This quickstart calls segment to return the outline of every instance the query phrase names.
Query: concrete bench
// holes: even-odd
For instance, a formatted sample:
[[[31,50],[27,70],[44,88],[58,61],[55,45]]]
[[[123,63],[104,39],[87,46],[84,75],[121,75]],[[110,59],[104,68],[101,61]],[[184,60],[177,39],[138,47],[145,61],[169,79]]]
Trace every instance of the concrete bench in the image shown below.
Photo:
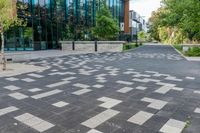
[[[92,41],[73,41],[75,42],[71,41],[60,41],[61,45],[63,51],[77,51],[94,52],[121,52],[123,49],[123,44],[126,42],[122,41],[96,41],[98,42]]]

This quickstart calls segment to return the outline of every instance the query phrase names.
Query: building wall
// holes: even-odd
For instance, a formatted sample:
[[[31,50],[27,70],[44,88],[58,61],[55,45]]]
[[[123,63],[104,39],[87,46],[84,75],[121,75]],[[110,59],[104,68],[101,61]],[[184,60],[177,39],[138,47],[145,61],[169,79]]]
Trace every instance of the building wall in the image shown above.
[[[131,31],[130,29],[130,33],[132,36],[132,38],[133,40],[138,39],[136,37],[138,33],[138,32],[143,31],[147,32],[146,31],[146,23],[143,17],[138,14],[138,13],[133,10],[132,10],[130,11],[129,12],[130,27]]]
[[[124,32],[125,34],[130,33],[129,22],[129,0],[124,0]]]
[[[18,17],[22,18],[26,18],[28,23],[26,28],[15,28],[7,33],[6,37],[7,39],[6,44],[7,50],[38,50],[58,48],[59,47],[58,42],[60,40],[68,40],[73,39],[80,40],[85,37],[83,34],[87,35],[89,27],[95,26],[95,19],[97,10],[99,10],[101,0],[17,0],[17,11]],[[113,17],[117,19],[119,23],[124,21],[124,13],[123,0],[105,0],[108,6],[112,13]]]

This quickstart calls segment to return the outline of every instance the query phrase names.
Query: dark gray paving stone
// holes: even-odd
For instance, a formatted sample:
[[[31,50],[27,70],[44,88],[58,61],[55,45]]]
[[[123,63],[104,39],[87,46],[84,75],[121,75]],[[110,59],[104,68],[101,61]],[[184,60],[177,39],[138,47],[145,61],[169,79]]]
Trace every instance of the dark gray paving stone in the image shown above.
[[[133,51],[118,53],[102,53],[92,54],[72,55],[61,57],[32,60],[31,63],[34,63],[39,66],[51,66],[51,68],[41,72],[34,72],[45,77],[39,78],[31,77],[26,74],[17,75],[12,77],[20,79],[16,81],[9,81],[4,78],[0,78],[0,109],[12,106],[19,108],[19,110],[0,116],[0,132],[5,133],[37,133],[37,131],[23,124],[18,122],[13,118],[24,113],[29,113],[34,115],[55,125],[54,127],[44,132],[47,133],[85,133],[91,130],[87,127],[80,124],[89,119],[106,110],[106,108],[98,106],[104,102],[96,100],[102,97],[107,97],[123,101],[110,109],[120,112],[117,115],[96,127],[96,130],[106,133],[157,133],[162,126],[170,119],[175,119],[183,121],[190,121],[190,125],[184,129],[183,133],[196,133],[200,132],[199,126],[200,120],[200,115],[194,112],[195,108],[200,107],[200,94],[194,94],[193,91],[198,90],[200,91],[200,62],[189,62],[182,57],[170,46],[160,46],[146,45]],[[123,74],[128,71],[138,72],[140,74],[145,74],[150,75],[149,79],[155,79],[165,83],[171,83],[177,86],[185,89],[182,91],[169,90],[165,95],[153,92],[163,86],[151,81],[146,83],[134,81],[132,81],[134,74]],[[146,111],[155,115],[142,125],[141,126],[128,122],[127,120],[140,111]],[[168,102],[161,110],[158,110],[147,107],[149,103],[140,101],[145,97],[162,100]],[[77,83],[89,85],[92,91],[78,96],[71,93],[76,91],[81,89],[72,85]],[[31,96],[53,90],[57,89],[64,91],[62,93],[56,94],[39,99],[33,99]],[[48,88],[47,85],[59,82],[68,77],[76,77],[76,79],[70,80],[70,83],[54,87],[55,88]],[[168,76],[156,76],[152,73],[145,72],[148,71],[155,71],[160,74],[168,74],[184,81],[173,81],[165,79]],[[7,95],[15,92],[19,92],[30,97],[21,100],[17,100]],[[59,109],[51,104],[58,102],[63,101],[70,104]],[[108,81],[104,83],[98,83],[95,76],[101,74],[106,74],[103,78]],[[124,87],[130,87],[135,88],[129,92],[124,94],[118,92],[116,91]],[[14,85],[21,88],[20,90],[13,91],[3,88],[9,85]],[[98,70],[88,75],[84,75],[79,73],[80,69],[87,71],[94,70]],[[124,81],[132,82],[135,84],[129,85],[119,84],[115,82],[119,80]],[[22,81],[25,78],[31,78],[36,81],[30,83]],[[40,87],[41,91],[35,92],[31,92],[27,90]],[[140,90],[134,89],[138,86],[148,87],[146,90]],[[55,69],[61,74],[53,75],[49,75]],[[101,88],[94,88],[92,86],[98,84],[105,85]],[[195,80],[190,80],[185,78],[186,76],[195,77]],[[76,75],[65,74],[67,75],[61,75],[67,72],[72,72]],[[110,75],[114,69],[117,71],[116,75]],[[144,79],[146,77],[137,77],[140,79]],[[17,122],[17,126],[13,124]]]

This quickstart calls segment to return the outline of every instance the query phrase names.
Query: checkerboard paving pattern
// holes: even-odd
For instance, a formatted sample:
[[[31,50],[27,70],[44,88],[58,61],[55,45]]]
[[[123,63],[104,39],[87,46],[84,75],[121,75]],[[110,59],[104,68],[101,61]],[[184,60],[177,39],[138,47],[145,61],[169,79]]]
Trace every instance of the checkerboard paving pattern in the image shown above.
[[[35,133],[39,132],[50,133],[131,133],[157,133],[196,133],[200,132],[199,124],[200,122],[200,76],[192,74],[183,74],[177,71],[171,72],[167,69],[163,69],[164,65],[187,63],[180,55],[169,50],[173,54],[163,53],[151,53],[150,49],[141,50],[137,52],[113,53],[74,55],[31,61],[26,63],[42,66],[49,66],[47,70],[2,78],[0,80],[0,132],[9,133],[13,132],[20,133]],[[163,64],[162,69],[158,69],[160,64]],[[195,66],[200,69],[199,65]],[[154,70],[151,66],[155,66]]]

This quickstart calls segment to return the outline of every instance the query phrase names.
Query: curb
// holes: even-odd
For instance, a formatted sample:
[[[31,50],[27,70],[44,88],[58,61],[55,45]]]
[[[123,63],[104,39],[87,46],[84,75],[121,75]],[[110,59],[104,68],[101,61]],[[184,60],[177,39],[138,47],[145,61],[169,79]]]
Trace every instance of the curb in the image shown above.
[[[135,48],[122,51],[122,53],[125,52],[135,51],[135,50],[140,48],[146,45],[143,44],[142,46],[139,46]]]
[[[185,56],[172,45],[169,45],[178,53],[185,59],[188,61],[189,61],[186,56]]]
[[[169,45],[174,48],[176,52],[177,52],[184,58],[188,61],[200,62],[200,59],[198,60],[191,59],[194,57],[188,57],[183,54],[174,47],[175,46]],[[200,58],[200,57],[199,56],[199,58]]]

